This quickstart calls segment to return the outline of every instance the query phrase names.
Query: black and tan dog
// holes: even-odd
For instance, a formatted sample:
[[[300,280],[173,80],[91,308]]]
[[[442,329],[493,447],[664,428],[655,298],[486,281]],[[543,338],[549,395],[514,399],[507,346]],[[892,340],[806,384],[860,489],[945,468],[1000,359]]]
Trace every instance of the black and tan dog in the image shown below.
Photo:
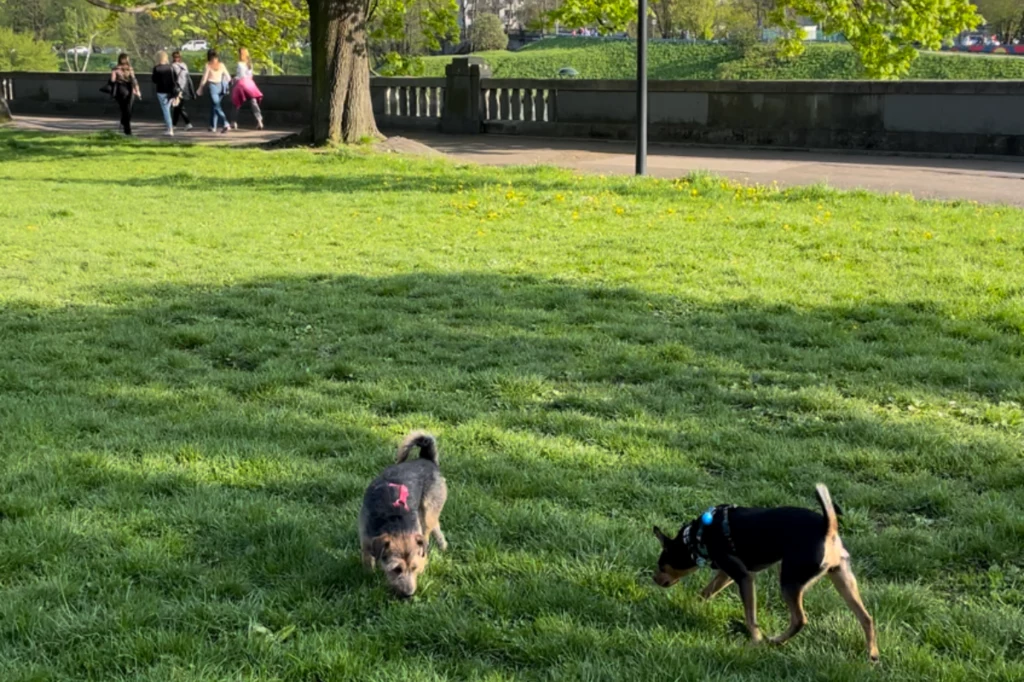
[[[756,600],[753,574],[781,561],[781,592],[790,612],[790,624],[785,633],[768,641],[782,644],[798,633],[808,621],[802,604],[804,592],[822,576],[827,574],[864,629],[870,660],[877,661],[879,657],[873,620],[862,603],[848,554],[838,535],[837,513],[827,488],[820,483],[815,490],[824,516],[807,509],[791,507],[765,508],[747,508],[723,505],[709,509],[702,516],[683,527],[675,539],[669,538],[656,526],[653,531],[663,546],[654,580],[659,586],[668,587],[705,564],[718,571],[702,593],[703,599],[710,599],[733,582],[737,584],[744,607],[746,624],[754,643],[760,643],[762,638],[756,619]]]
[[[406,437],[398,449],[395,464],[384,470],[367,488],[359,517],[359,534],[364,565],[371,570],[379,563],[392,589],[401,597],[413,596],[417,586],[417,578],[428,563],[428,538],[432,535],[442,550],[447,549],[447,542],[440,527],[439,518],[447,497],[446,483],[439,470],[437,445],[433,436],[422,432],[413,432]],[[406,462],[410,451],[419,446],[419,458]]]

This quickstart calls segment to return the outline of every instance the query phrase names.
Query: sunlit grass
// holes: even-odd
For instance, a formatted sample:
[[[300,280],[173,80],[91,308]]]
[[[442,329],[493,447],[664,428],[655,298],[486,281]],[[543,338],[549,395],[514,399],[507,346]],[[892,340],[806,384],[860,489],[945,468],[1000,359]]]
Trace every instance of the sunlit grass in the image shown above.
[[[554,169],[492,169],[360,152],[329,153],[196,148],[0,131],[0,680],[830,679],[1012,680],[1024,675],[1024,437],[1023,212],[1012,209],[808,189],[746,188],[703,175],[675,181],[585,177]],[[833,590],[820,584],[807,597],[810,625],[786,648],[746,648],[738,597],[731,591],[708,605],[697,600],[700,579],[664,592],[649,581],[657,548],[650,525],[675,526],[715,502],[813,505],[813,483],[825,480],[845,512],[841,528],[879,631],[882,667],[868,666],[859,627]],[[358,566],[355,521],[363,486],[391,459],[397,440],[412,427],[435,431],[451,493],[443,521],[452,551],[433,560],[416,601],[398,604]],[[787,622],[772,576],[759,583],[762,628],[773,635]]]

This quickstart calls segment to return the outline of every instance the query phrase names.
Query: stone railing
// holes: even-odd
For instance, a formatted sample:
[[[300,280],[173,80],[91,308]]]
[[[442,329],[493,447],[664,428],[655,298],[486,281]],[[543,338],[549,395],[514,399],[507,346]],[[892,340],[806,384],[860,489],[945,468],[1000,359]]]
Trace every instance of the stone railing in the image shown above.
[[[1024,155],[1024,81],[915,81],[893,82],[847,81],[651,81],[649,85],[649,130],[650,140],[706,144],[958,154]],[[635,82],[622,80],[494,79],[479,58],[455,58],[443,78],[371,78],[371,97],[377,121],[383,130],[415,129],[468,134],[498,134],[631,139],[636,133]],[[13,113],[116,117],[116,107],[100,90],[102,74],[13,74],[0,74]],[[308,121],[311,111],[311,87],[308,77],[267,77],[256,79],[265,96],[262,106],[269,124],[296,126]],[[147,96],[145,83],[139,116],[159,118],[155,99]],[[206,110],[206,102],[194,102],[193,109]]]
[[[439,125],[443,110],[445,78],[375,78],[370,81],[374,113],[381,127],[404,127],[430,129],[436,129]]]

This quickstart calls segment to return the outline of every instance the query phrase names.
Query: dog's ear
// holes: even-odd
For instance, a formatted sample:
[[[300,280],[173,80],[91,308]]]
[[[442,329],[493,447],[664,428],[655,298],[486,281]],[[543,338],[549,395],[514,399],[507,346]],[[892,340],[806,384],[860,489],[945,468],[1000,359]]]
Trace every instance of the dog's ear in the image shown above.
[[[384,552],[390,548],[390,539],[386,536],[378,536],[373,539],[371,549],[373,556],[380,560]]]
[[[666,536],[658,526],[654,526],[653,531],[655,536],[661,543],[663,545],[670,541],[670,538]]]
[[[426,556],[426,546],[425,537],[421,534],[417,534],[414,539],[421,552],[421,555]]]

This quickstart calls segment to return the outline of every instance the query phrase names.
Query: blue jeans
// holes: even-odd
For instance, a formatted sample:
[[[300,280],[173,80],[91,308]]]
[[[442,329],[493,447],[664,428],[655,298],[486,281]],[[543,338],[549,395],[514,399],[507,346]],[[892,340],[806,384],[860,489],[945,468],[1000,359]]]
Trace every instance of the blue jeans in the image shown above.
[[[171,95],[162,93],[156,93],[166,127],[170,130],[173,126],[171,112],[171,106],[170,102],[172,98]]]
[[[224,128],[228,126],[227,118],[221,104],[222,99],[226,94],[227,89],[221,84],[208,83],[210,98],[212,107],[211,110],[211,122],[210,126],[215,129]]]

